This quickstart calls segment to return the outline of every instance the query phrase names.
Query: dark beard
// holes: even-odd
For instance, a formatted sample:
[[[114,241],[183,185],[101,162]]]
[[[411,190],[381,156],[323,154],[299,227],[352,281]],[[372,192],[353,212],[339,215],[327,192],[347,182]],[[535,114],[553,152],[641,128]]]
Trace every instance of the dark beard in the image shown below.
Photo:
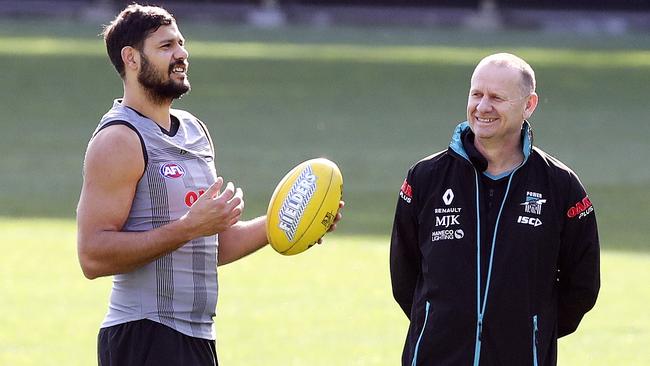
[[[178,83],[171,79],[171,78],[166,81],[163,81],[164,76],[153,67],[144,54],[141,55],[142,63],[140,72],[138,74],[138,80],[146,91],[151,101],[155,104],[159,105],[174,99],[180,99],[185,93],[189,92],[191,88],[189,82],[183,83]],[[169,76],[177,63],[169,65],[168,74]]]

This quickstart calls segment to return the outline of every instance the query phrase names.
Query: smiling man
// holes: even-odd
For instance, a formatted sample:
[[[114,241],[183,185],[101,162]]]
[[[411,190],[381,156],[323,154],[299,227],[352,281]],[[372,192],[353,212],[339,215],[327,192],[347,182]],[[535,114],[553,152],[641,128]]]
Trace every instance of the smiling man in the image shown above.
[[[187,75],[189,64],[185,41],[173,17],[162,8],[132,4],[123,10],[103,32],[109,58],[123,80],[124,94],[102,118],[88,145],[84,163],[84,179],[77,211],[78,234],[77,243],[79,259],[84,275],[91,279],[103,276],[114,276],[109,308],[98,335],[98,361],[100,365],[217,365],[213,320],[217,299],[217,265],[226,264],[248,255],[267,244],[265,216],[248,221],[239,221],[244,206],[242,191],[217,176],[214,163],[215,151],[205,125],[188,112],[171,108],[171,103],[191,90]]]
[[[409,171],[400,191],[391,239],[390,268],[394,297],[410,321],[402,358],[402,365],[468,365],[481,366],[514,365],[520,366],[557,365],[557,339],[575,331],[585,313],[594,306],[600,286],[599,261],[599,245],[595,215],[591,202],[577,176],[566,166],[532,144],[532,130],[528,121],[538,104],[534,71],[524,60],[511,54],[499,53],[480,60],[472,76],[467,105],[467,120],[456,127],[449,147],[416,163]]]
[[[184,39],[171,15],[162,8],[134,5],[125,8],[103,32],[109,57],[123,81],[124,94],[102,118],[88,146],[84,163],[84,180],[78,208],[78,255],[84,274],[89,278],[114,275],[109,309],[98,336],[98,360],[101,365],[216,365],[217,361],[212,325],[217,297],[217,264],[225,264],[252,252],[266,244],[264,217],[248,222],[238,222],[243,209],[242,191],[229,183],[223,189],[223,179],[217,176],[214,166],[214,150],[205,125],[189,113],[171,108],[171,103],[191,90],[187,75],[189,64]]]

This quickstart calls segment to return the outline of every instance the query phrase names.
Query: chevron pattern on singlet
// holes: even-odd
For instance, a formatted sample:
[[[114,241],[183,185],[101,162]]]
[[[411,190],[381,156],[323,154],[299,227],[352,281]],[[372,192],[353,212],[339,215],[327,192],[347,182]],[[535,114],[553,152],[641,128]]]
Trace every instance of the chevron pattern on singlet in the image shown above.
[[[174,295],[173,274],[173,253],[170,253],[160,258],[155,261],[156,271],[157,299],[157,304],[161,323],[174,328],[174,316],[173,299]],[[169,211],[169,206],[166,191],[167,191],[165,179],[159,174],[157,165],[151,163],[147,168],[146,174],[149,187],[151,193],[151,206],[152,224],[154,228],[160,227],[170,222]]]

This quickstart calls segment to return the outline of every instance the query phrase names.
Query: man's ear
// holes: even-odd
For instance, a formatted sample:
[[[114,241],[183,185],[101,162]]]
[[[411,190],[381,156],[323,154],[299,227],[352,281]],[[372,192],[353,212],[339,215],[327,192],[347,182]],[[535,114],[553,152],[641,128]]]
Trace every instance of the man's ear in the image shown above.
[[[538,96],[534,91],[528,98],[523,114],[524,119],[528,119],[532,115],[538,104],[538,100],[539,100]]]
[[[140,62],[140,56],[138,50],[131,46],[126,46],[121,49],[121,55],[126,71],[127,69],[134,70],[138,70]]]

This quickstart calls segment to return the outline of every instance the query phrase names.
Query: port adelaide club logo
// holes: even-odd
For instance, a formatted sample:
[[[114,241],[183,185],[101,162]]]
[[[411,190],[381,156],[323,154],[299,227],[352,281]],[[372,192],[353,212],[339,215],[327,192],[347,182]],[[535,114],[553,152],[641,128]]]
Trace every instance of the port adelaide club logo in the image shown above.
[[[185,171],[184,169],[181,165],[174,163],[164,163],[160,168],[160,174],[166,178],[173,179],[179,178],[185,175]]]
[[[442,196],[442,200],[445,205],[434,209],[435,224],[434,229],[431,234],[431,241],[434,242],[445,240],[452,240],[461,239],[464,237],[464,233],[463,229],[459,227],[461,224],[461,214],[462,208],[452,206],[455,197],[452,189],[448,188]]]
[[[540,218],[535,216],[541,215],[542,209],[543,204],[548,201],[542,197],[544,196],[540,193],[528,191],[526,193],[525,201],[519,204],[524,207],[524,212],[528,215],[520,215],[517,219],[517,223],[528,225],[535,227],[541,226],[542,222]]]

